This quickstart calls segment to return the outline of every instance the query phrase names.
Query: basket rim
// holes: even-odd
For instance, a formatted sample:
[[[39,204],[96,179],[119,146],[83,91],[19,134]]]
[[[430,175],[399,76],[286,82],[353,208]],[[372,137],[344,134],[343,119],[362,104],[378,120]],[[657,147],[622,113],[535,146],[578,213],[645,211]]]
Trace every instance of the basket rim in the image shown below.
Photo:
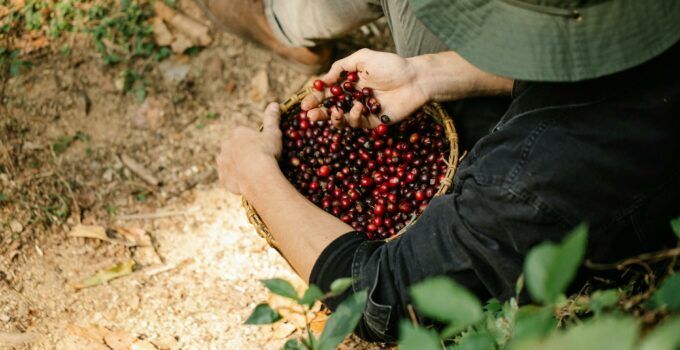
[[[436,122],[440,123],[444,128],[446,136],[450,144],[450,149],[447,161],[448,167],[444,179],[441,180],[439,188],[433,198],[446,194],[452,189],[453,179],[460,160],[458,135],[452,119],[439,103],[434,102],[424,105],[421,109],[427,114],[434,118]],[[248,221],[253,226],[260,237],[264,238],[269,245],[278,251],[282,255],[275,241],[268,228],[253,206],[249,203],[245,197],[242,197],[242,205],[245,210]],[[301,102],[303,98],[313,91],[313,87],[306,87],[301,89],[279,104],[280,110],[282,114],[286,113],[296,105]],[[392,236],[381,240],[386,242],[394,240],[401,236],[408,228],[416,222],[419,216],[414,214],[411,220],[398,232]]]

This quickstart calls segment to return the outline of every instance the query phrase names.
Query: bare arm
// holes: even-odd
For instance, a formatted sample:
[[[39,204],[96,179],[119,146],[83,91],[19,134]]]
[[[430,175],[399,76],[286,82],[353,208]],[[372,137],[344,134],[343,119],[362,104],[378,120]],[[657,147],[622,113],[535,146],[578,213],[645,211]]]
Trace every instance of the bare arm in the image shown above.
[[[232,192],[242,194],[255,208],[266,224],[282,252],[302,278],[309,281],[309,276],[315,262],[325,247],[342,234],[352,231],[351,227],[316,206],[301,195],[282,174],[276,160],[281,150],[281,134],[279,128],[279,108],[277,104],[270,104],[265,112],[264,119],[264,128],[262,132],[246,128],[238,128],[229,133],[223,143],[221,152],[217,158],[218,168],[221,182]]]

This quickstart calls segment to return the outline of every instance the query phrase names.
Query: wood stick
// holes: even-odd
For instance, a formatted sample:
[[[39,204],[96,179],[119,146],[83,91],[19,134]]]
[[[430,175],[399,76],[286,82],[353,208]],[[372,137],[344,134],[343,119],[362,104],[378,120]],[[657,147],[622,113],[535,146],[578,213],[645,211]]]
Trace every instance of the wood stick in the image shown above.
[[[142,165],[127,155],[121,153],[120,158],[123,164],[132,172],[146,182],[154,186],[158,186],[162,183],[155,176]]]

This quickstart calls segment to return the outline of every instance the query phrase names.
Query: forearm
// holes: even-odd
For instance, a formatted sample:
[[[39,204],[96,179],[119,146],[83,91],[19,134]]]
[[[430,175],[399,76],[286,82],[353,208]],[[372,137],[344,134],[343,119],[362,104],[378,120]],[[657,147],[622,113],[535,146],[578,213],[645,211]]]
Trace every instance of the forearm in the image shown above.
[[[275,159],[269,158],[262,160],[251,160],[247,172],[251,175],[242,177],[244,181],[241,185],[241,193],[255,208],[266,224],[277,243],[279,248],[301,277],[308,280],[314,264],[325,247],[342,234],[352,231],[351,227],[316,206],[300,194],[288,181],[281,172]]]
[[[497,76],[479,69],[466,61],[459,55],[452,51],[433,54],[417,56],[408,59],[415,71],[415,84],[427,98],[429,102],[443,102],[472,97],[503,95],[510,95],[513,83],[512,79]]]

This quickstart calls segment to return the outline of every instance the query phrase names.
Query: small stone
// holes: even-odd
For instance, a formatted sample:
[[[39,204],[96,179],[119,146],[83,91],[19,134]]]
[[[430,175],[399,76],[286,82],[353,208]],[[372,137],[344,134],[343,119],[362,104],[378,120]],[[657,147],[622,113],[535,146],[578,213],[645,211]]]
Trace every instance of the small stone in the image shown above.
[[[114,172],[112,169],[107,169],[102,176],[103,180],[106,182],[110,182],[113,180]]]
[[[138,108],[135,108],[130,115],[130,119],[133,125],[136,127],[144,129],[156,130],[164,124],[166,112],[169,108],[169,103],[164,98],[153,96],[151,96],[144,101]]]
[[[77,193],[76,198],[79,206],[84,209],[88,209],[92,207],[96,202],[97,196],[96,198],[96,193],[94,191],[90,190],[83,189]]]
[[[190,65],[188,64],[167,60],[160,63],[158,67],[163,77],[166,81],[170,83],[177,84],[184,80],[187,76],[190,69]]]
[[[10,223],[10,227],[13,233],[20,233],[22,232],[24,228],[22,224],[18,221],[16,220],[12,220]]]
[[[259,70],[253,77],[251,81],[251,88],[250,95],[251,99],[257,101],[261,100],[265,98],[269,90],[269,79],[266,70]]]
[[[207,61],[206,65],[205,74],[208,79],[221,79],[223,70],[223,61],[218,57],[212,57]]]
[[[10,321],[11,319],[8,315],[4,314],[0,314],[0,321],[6,323]]]

